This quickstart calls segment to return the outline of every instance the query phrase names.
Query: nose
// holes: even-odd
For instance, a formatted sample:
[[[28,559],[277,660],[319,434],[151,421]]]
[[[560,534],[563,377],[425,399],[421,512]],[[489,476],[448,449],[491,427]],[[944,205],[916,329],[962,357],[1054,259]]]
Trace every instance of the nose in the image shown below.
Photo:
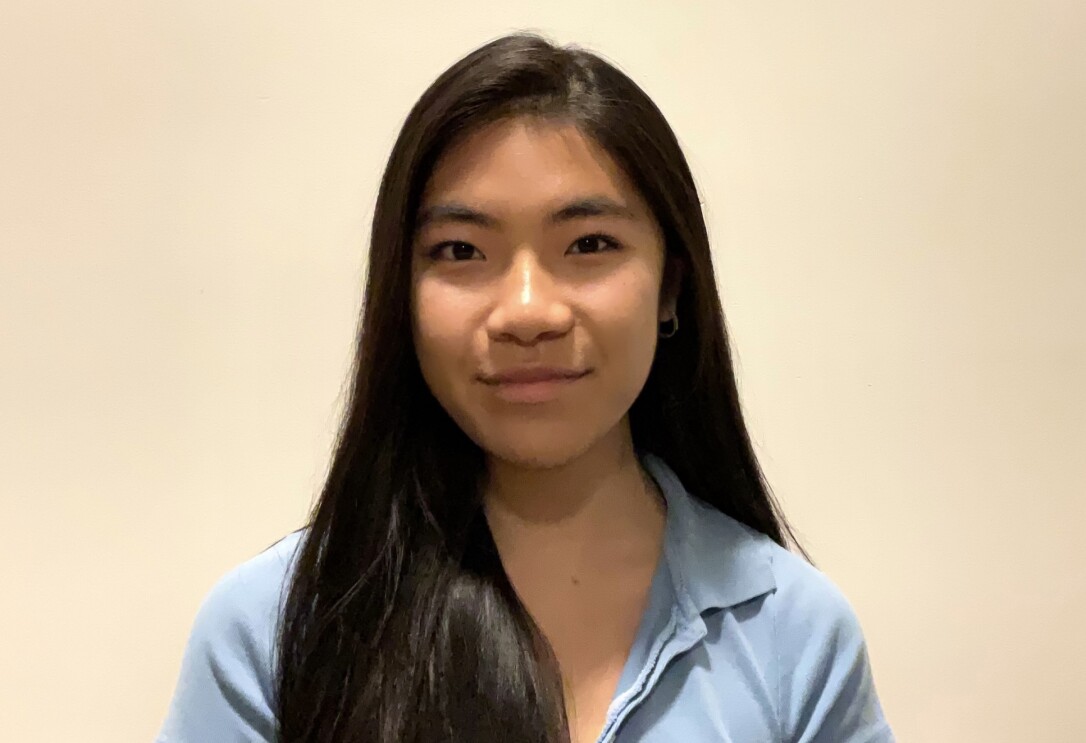
[[[560,338],[567,334],[573,326],[573,313],[564,298],[560,282],[542,266],[531,250],[523,249],[516,254],[508,270],[499,283],[498,294],[492,311],[487,320],[487,331],[492,340],[533,346],[542,341]]]

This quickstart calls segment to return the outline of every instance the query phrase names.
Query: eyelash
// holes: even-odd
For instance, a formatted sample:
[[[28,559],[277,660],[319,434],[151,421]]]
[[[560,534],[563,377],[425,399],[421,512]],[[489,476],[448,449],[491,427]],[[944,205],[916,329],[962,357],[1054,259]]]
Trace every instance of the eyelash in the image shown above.
[[[621,244],[614,238],[608,235],[601,233],[593,233],[582,236],[576,239],[571,246],[571,248],[587,240],[598,240],[605,244],[605,247],[593,253],[578,253],[581,255],[592,255],[604,252],[621,250]],[[428,251],[428,256],[433,260],[438,261],[442,260],[441,253],[448,247],[460,245],[466,245],[474,248],[474,246],[465,241],[445,241],[436,245]],[[451,260],[448,262],[467,262],[465,261]]]

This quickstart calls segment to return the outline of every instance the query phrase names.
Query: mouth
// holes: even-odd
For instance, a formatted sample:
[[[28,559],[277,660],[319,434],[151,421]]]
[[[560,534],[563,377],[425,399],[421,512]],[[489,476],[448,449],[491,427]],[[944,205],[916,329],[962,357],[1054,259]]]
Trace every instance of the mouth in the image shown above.
[[[511,384],[528,384],[557,381],[568,381],[580,378],[588,374],[590,370],[581,370],[556,367],[531,366],[513,368],[489,375],[481,375],[480,379],[483,383],[496,386]]]
[[[506,370],[492,375],[481,376],[480,381],[492,389],[497,397],[511,403],[536,404],[554,400],[572,385],[590,374],[592,370],[558,368],[554,367],[524,367]]]

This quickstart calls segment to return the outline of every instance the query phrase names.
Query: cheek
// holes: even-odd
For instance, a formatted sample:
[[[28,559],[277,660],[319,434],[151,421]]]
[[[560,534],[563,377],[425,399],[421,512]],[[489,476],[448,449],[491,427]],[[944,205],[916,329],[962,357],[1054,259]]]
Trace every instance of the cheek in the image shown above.
[[[615,344],[616,354],[620,357],[611,361],[618,362],[614,372],[622,376],[622,385],[628,394],[638,395],[648,376],[656,350],[658,326],[656,320],[656,310],[654,306],[641,305],[628,318],[628,322],[623,326],[621,336]]]
[[[636,363],[640,366],[651,362],[654,352],[658,326],[658,285],[651,274],[644,272],[634,272],[627,276],[620,277],[585,294],[585,301],[591,308],[588,313],[595,318],[605,353],[613,354],[617,358],[607,359],[611,363]],[[628,369],[631,374],[640,374],[639,369]]]
[[[465,355],[470,349],[471,334],[467,318],[471,317],[470,309],[461,297],[443,287],[435,286],[423,282],[416,287],[412,303],[414,342],[420,365],[427,380],[432,386],[460,366]]]

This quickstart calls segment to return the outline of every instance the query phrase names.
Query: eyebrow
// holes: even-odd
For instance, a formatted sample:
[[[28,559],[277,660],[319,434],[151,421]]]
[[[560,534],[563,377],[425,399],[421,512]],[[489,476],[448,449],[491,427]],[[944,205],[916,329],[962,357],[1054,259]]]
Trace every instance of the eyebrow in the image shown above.
[[[609,216],[633,220],[638,217],[632,209],[606,196],[592,196],[575,199],[549,215],[547,220],[549,224],[554,225],[582,218]],[[417,220],[416,230],[437,222],[450,222],[475,225],[496,230],[501,224],[501,220],[493,216],[459,203],[451,202],[431,206],[420,210]]]

